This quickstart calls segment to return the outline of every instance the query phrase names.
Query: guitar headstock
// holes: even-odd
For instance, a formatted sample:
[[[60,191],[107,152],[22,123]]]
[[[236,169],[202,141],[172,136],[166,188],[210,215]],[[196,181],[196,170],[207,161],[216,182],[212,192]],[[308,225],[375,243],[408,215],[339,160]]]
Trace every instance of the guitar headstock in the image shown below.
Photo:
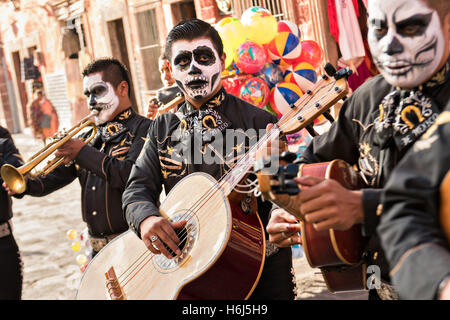
[[[275,173],[273,174],[268,173],[264,168],[257,168],[259,188],[262,193],[284,194],[293,195],[297,195],[300,191],[297,184],[292,180],[298,176],[299,165],[291,163],[297,158],[296,153],[287,152],[283,152],[279,159],[281,163],[289,163],[286,165],[280,165]]]
[[[342,69],[337,72],[331,64],[327,64],[325,67],[326,74],[322,75],[312,90],[308,90],[299,100],[291,105],[291,110],[283,115],[278,123],[284,134],[288,134],[296,132],[304,128],[310,128],[316,118],[323,114],[327,119],[331,121],[328,110],[340,100],[346,98],[349,90],[347,80],[348,76],[353,72],[348,68]]]

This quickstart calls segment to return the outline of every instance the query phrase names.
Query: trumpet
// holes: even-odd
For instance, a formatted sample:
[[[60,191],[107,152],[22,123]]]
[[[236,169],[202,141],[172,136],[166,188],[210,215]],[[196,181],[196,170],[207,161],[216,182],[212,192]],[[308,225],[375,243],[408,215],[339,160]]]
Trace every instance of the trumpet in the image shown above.
[[[55,134],[52,141],[36,153],[23,165],[17,168],[9,164],[3,165],[0,170],[0,173],[3,180],[12,191],[18,194],[23,193],[26,189],[26,175],[29,175],[33,177],[41,176],[45,176],[57,167],[64,162],[64,157],[56,157],[51,160],[37,173],[31,173],[31,171],[39,164],[49,157],[58,149],[87,126],[93,126],[93,133],[83,142],[88,143],[93,139],[97,132],[97,128],[93,119],[100,111],[93,109],[89,115],[84,118],[76,125],[68,131],[59,132]]]

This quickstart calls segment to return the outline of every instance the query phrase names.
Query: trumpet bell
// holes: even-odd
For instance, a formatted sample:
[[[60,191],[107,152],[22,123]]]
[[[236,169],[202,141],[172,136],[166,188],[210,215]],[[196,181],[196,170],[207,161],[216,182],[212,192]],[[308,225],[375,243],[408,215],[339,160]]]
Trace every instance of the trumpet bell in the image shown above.
[[[17,168],[9,164],[6,164],[1,167],[0,173],[3,180],[13,192],[19,194],[23,193],[26,189],[26,181],[23,174],[20,172],[19,168]]]

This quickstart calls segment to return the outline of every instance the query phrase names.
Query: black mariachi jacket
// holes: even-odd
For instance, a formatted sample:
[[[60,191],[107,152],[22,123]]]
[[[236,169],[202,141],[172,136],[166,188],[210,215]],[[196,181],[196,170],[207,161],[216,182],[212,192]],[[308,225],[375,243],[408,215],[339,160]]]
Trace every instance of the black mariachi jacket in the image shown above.
[[[384,98],[395,89],[380,75],[368,80],[347,99],[341,108],[338,119],[333,124],[328,132],[314,138],[297,162],[302,163],[310,163],[325,162],[337,159],[341,159],[358,168],[367,184],[367,188],[362,189],[364,216],[363,231],[364,235],[370,238],[369,244],[365,254],[366,262],[370,265],[379,265],[383,279],[389,282],[389,268],[380,245],[376,230],[380,219],[381,209],[381,196],[383,189],[394,168],[411,146],[406,147],[400,150],[395,145],[391,145],[382,152],[380,146],[375,143],[377,133],[375,129],[378,122],[383,115],[380,106]],[[446,81],[442,84],[424,89],[424,94],[433,99],[442,112],[450,98],[450,82]]]
[[[8,130],[0,126],[0,167],[5,164],[9,164],[18,167],[23,165],[23,160],[18,151]],[[3,187],[0,187],[0,223],[5,222],[12,218],[13,213],[12,210],[12,203],[11,198]],[[0,179],[0,184],[4,184],[1,178]]]
[[[223,89],[197,111],[187,102],[181,105],[176,114],[172,113],[163,114],[154,121],[150,128],[147,141],[131,172],[127,187],[123,195],[123,206],[129,226],[140,236],[140,222],[151,216],[159,216],[159,196],[164,185],[166,194],[185,176],[194,172],[205,172],[219,180],[228,168],[227,164],[231,163],[244,154],[252,143],[256,141],[261,134],[265,132],[266,124],[277,122],[276,117],[232,95],[228,94]],[[291,272],[292,262],[291,249],[287,248],[275,249],[275,254],[266,259],[260,280],[252,295],[252,299],[294,299],[292,276]],[[231,140],[231,148],[226,148],[226,140],[223,144],[224,151],[219,161],[209,164],[202,161],[185,161],[192,154],[184,152],[180,157],[181,150],[178,148],[181,144],[176,133],[178,129],[186,133],[196,129],[199,122],[202,132],[202,137],[208,140],[208,135],[215,130],[231,129],[238,137],[242,131],[245,137],[245,145],[239,138]],[[268,201],[263,201],[258,197],[258,212],[265,229],[268,222],[272,204]],[[208,146],[215,146],[214,142],[198,145],[193,146],[190,150],[197,155],[209,152]],[[191,193],[196,192],[193,185]]]
[[[149,216],[158,215],[159,196],[164,185],[166,194],[184,177],[193,172],[205,172],[219,180],[228,168],[224,163],[231,162],[239,155],[243,155],[248,148],[248,141],[242,147],[236,146],[232,149],[236,151],[231,157],[222,152],[225,159],[218,158],[219,161],[210,164],[191,158],[192,154],[182,153],[179,145],[184,145],[178,138],[176,132],[181,126],[188,127],[192,119],[196,119],[196,110],[187,101],[179,107],[179,112],[163,114],[154,121],[150,128],[147,141],[140,156],[133,167],[126,189],[123,195],[123,206],[126,211],[127,221],[139,236],[139,224]],[[209,124],[214,128],[221,126],[226,129],[241,130],[255,129],[257,135],[259,130],[265,130],[267,124],[276,122],[276,117],[263,110],[259,109],[240,99],[227,93],[222,89],[216,96],[215,104],[211,104],[212,99],[201,108],[205,125]],[[204,154],[203,146],[190,145],[193,153]],[[222,143],[225,148],[226,143]],[[153,179],[148,179],[149,175]],[[265,218],[263,213],[261,218]],[[193,161],[189,162],[188,158]]]
[[[75,163],[67,167],[61,165],[46,176],[28,180],[26,194],[34,196],[44,196],[71,183],[74,179],[78,177],[81,187],[82,218],[87,224],[90,234],[100,237],[126,231],[128,227],[122,209],[121,198],[132,167],[142,148],[151,120],[139,115],[130,108],[120,114],[112,121],[100,126],[96,135],[89,144],[83,147],[75,159]],[[88,137],[92,131],[82,134],[83,139]]]
[[[449,243],[443,232],[440,223],[440,187],[445,175],[449,176],[450,164],[450,103],[445,111],[436,119],[435,126],[431,127],[414,145],[394,171],[385,189],[383,196],[383,212],[378,230],[383,248],[388,259],[391,271],[391,279],[397,288],[401,299],[432,299],[437,298],[438,288],[443,279],[450,274],[450,250]]]

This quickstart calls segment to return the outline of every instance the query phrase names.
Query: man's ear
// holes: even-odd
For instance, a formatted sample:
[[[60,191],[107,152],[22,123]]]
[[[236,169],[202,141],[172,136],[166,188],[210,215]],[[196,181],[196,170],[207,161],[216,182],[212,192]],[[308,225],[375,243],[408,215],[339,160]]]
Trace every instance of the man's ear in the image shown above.
[[[225,68],[226,54],[227,53],[223,52],[220,58],[221,62],[222,72],[226,69]]]
[[[129,86],[127,82],[127,81],[124,80],[120,82],[117,88],[117,92],[119,96],[123,97],[128,96],[128,92]]]

